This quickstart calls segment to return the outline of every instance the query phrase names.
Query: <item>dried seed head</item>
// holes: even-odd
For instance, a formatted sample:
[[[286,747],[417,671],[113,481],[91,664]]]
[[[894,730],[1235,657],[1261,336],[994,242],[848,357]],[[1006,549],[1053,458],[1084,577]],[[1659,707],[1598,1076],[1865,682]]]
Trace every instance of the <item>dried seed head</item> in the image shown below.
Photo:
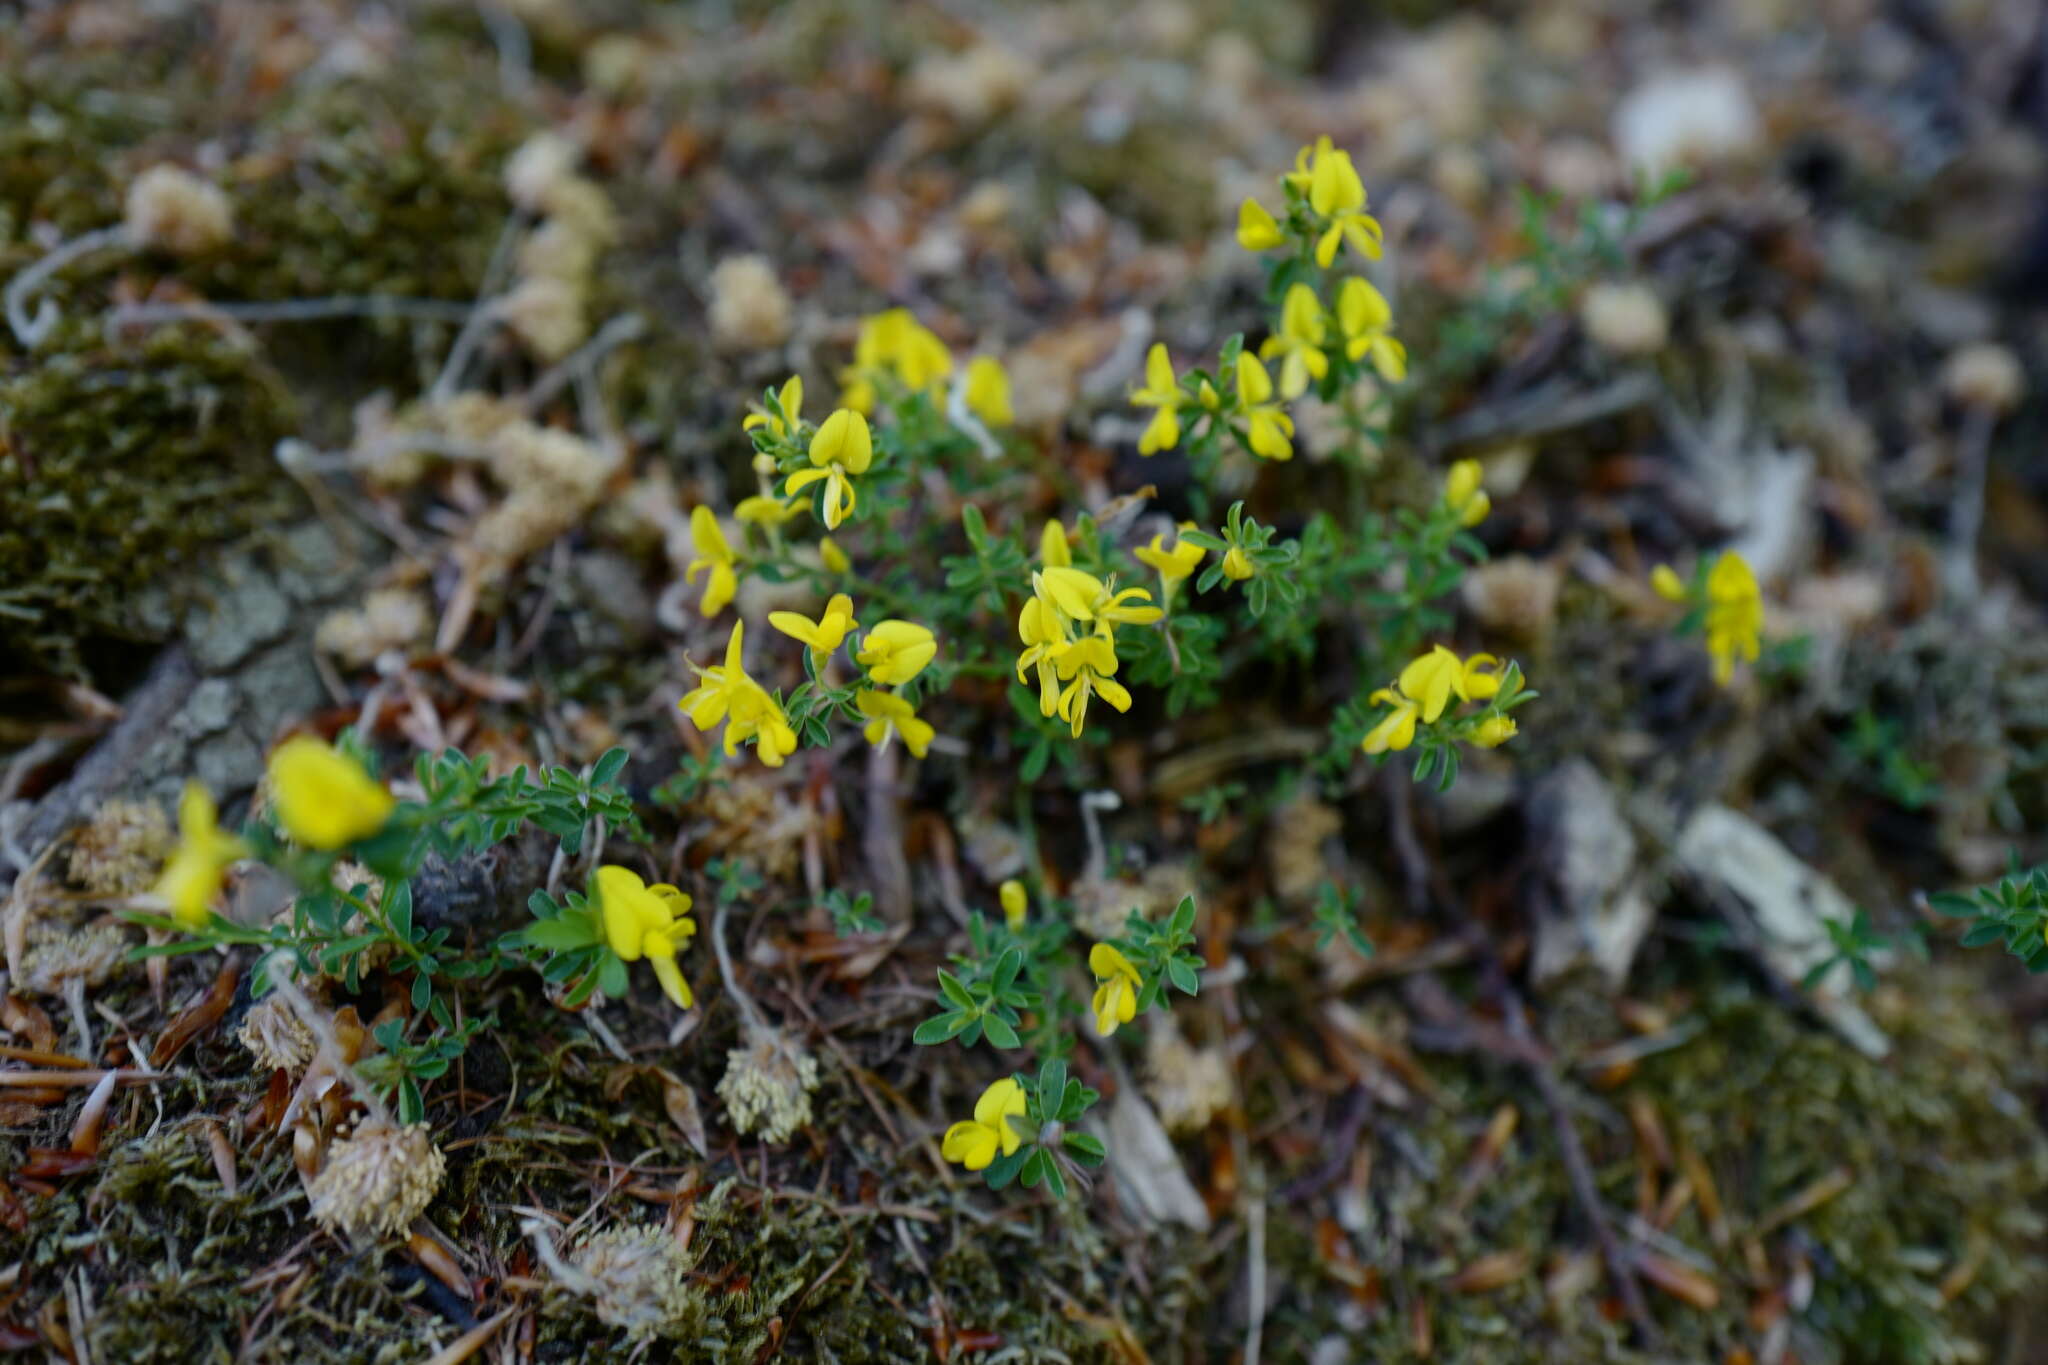
[[[712,296],[709,314],[715,341],[723,348],[734,351],[761,350],[781,344],[790,336],[792,305],[789,296],[766,258],[751,254],[723,259],[709,277]]]
[[[349,1136],[332,1144],[325,1165],[308,1187],[312,1216],[329,1230],[343,1232],[352,1238],[384,1238],[403,1231],[423,1212],[436,1193],[445,1173],[445,1159],[430,1139],[426,1125],[400,1126],[375,1117],[363,1120]]]
[[[1538,640],[1547,635],[1554,624],[1563,575],[1557,564],[1524,556],[1505,556],[1474,568],[1467,576],[1462,591],[1465,603],[1483,627],[1524,640]]]
[[[1646,356],[1662,350],[1668,340],[1669,322],[1664,303],[1647,285],[1602,283],[1590,287],[1580,305],[1580,319],[1588,334],[1597,346],[1617,356]]]
[[[1942,387],[1950,398],[1963,405],[1980,408],[1996,415],[2008,414],[2017,406],[2025,393],[2025,376],[2019,361],[2010,349],[1994,343],[1981,343],[1961,348],[1950,356],[1942,370]]]
[[[176,166],[165,164],[148,168],[130,184],[124,204],[124,224],[127,235],[138,246],[186,256],[202,254],[228,244],[233,232],[230,202],[220,188]]]
[[[1156,1027],[1147,1032],[1146,1089],[1164,1126],[1173,1133],[1189,1133],[1205,1127],[1214,1114],[1230,1105],[1233,1091],[1231,1074],[1225,1055],[1217,1048],[1198,1048],[1187,1042],[1169,1022],[1165,1027]]]
[[[237,1038],[252,1054],[258,1071],[266,1074],[279,1068],[295,1074],[311,1062],[317,1048],[317,1040],[295,1010],[277,996],[270,995],[252,1005],[237,1033]]]
[[[816,1059],[776,1030],[756,1030],[746,1046],[729,1050],[727,1070],[717,1088],[734,1129],[741,1134],[754,1134],[771,1143],[780,1143],[811,1120],[810,1094],[819,1081]]]
[[[329,614],[321,623],[315,635],[315,646],[351,666],[361,666],[392,650],[405,651],[426,638],[432,630],[433,618],[427,602],[418,592],[401,588],[387,588],[370,593],[361,608],[345,608]]]
[[[587,337],[586,290],[581,281],[569,281],[547,276],[529,276],[497,303],[500,316],[535,356],[550,362],[564,357]]]
[[[602,1322],[625,1332],[630,1340],[651,1337],[682,1321],[692,1308],[687,1257],[667,1231],[653,1224],[609,1228],[585,1239],[572,1256],[572,1265],[588,1283],[575,1286],[590,1298],[593,1311]]]
[[[1324,842],[1342,829],[1342,818],[1335,808],[1309,797],[1298,797],[1274,814],[1266,846],[1267,863],[1276,892],[1284,903],[1303,903],[1313,897],[1319,887],[1332,876],[1323,848]]]
[[[531,136],[512,156],[505,167],[505,184],[508,195],[519,207],[533,213],[542,213],[562,182],[572,177],[581,152],[573,142],[557,133],[544,131]]]
[[[72,931],[49,925],[39,926],[23,958],[18,983],[19,988],[36,995],[60,996],[70,981],[81,981],[87,986],[101,985],[121,962],[129,941],[119,924],[103,923]]]
[[[69,857],[70,880],[94,895],[112,897],[134,895],[149,889],[177,843],[164,809],[158,803],[115,799],[104,802],[91,820],[74,838]]]

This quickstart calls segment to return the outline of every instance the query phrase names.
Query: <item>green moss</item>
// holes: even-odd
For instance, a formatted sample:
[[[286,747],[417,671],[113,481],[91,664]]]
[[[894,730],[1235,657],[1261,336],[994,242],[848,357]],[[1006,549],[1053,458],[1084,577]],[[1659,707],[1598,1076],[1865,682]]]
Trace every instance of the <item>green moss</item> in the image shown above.
[[[200,329],[160,329],[136,345],[105,345],[95,326],[74,321],[33,364],[17,359],[0,378],[0,652],[53,672],[83,677],[98,645],[150,637],[153,628],[139,619],[135,597],[197,564],[209,548],[280,516],[296,503],[295,489],[273,463],[273,446],[293,428],[293,405],[280,378],[252,354]]]
[[[1898,1048],[1890,1062],[1872,1063],[1830,1034],[1734,987],[1692,1007],[1707,1027],[1684,1047],[1647,1059],[1622,1089],[1590,1096],[1574,1114],[1607,1206],[1624,1214],[1636,1206],[1639,1153],[1626,1108],[1646,1100],[1674,1142],[1692,1147],[1712,1174],[1733,1238],[1717,1249],[1695,1201],[1668,1230],[1719,1289],[1719,1304],[1703,1311],[1646,1286],[1668,1359],[1709,1360],[1756,1343],[1746,1315],[1759,1293],[1791,1282],[1795,1260],[1812,1269],[1812,1300],[1794,1319],[1794,1350],[1802,1361],[1916,1365],[1998,1345],[2011,1315],[2040,1293],[2045,1278],[2038,1202],[2048,1187],[2048,1143],[2020,1100],[2036,1061],[2016,1057],[2009,1023],[1959,974],[1926,972],[1876,1002]],[[1307,1219],[1269,1222],[1269,1252],[1284,1288],[1275,1311],[1279,1358],[1301,1358],[1326,1334],[1346,1334],[1355,1359],[1405,1359],[1413,1311],[1428,1314],[1439,1358],[1464,1362],[1645,1361],[1603,1309],[1604,1288],[1555,1309],[1545,1299],[1540,1275],[1550,1251],[1593,1247],[1559,1165],[1550,1119],[1516,1072],[1431,1058],[1445,1101],[1390,1118],[1376,1153],[1358,1260],[1379,1270],[1384,1307],[1364,1314],[1328,1271]],[[1553,1040],[1611,1041],[1627,1034],[1604,1000],[1589,992],[1552,1002]],[[1468,1158],[1491,1112],[1513,1102],[1523,1114],[1507,1161],[1463,1200]],[[1484,1254],[1517,1249],[1530,1255],[1534,1272],[1490,1293],[1453,1293],[1447,1278]],[[1852,1174],[1848,1188],[1804,1215],[1765,1229],[1767,1216],[1841,1167]],[[1944,1305],[1939,1285],[1980,1238],[1988,1254],[1965,1292]],[[1769,1283],[1751,1285],[1742,1247],[1753,1239],[1765,1252]]]

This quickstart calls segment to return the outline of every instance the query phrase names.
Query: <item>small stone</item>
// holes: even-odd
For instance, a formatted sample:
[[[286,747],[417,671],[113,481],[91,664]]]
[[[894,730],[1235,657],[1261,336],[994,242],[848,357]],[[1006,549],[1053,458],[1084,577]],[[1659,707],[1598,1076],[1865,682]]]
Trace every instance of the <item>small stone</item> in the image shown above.
[[[1756,151],[1762,139],[1762,122],[1754,102],[1740,75],[1727,68],[1714,67],[1687,71],[1668,71],[1654,76],[1626,96],[1616,108],[1613,118],[1613,139],[1626,166],[1658,174],[1678,166],[1709,166],[1735,160]]]
[[[1484,628],[1525,641],[1539,639],[1548,634],[1555,620],[1563,575],[1559,564],[1518,556],[1504,556],[1470,570],[1462,587],[1463,603]]]
[[[581,154],[576,144],[558,133],[545,130],[530,137],[508,160],[504,174],[507,193],[516,205],[531,213],[542,213],[567,179],[573,175]]]

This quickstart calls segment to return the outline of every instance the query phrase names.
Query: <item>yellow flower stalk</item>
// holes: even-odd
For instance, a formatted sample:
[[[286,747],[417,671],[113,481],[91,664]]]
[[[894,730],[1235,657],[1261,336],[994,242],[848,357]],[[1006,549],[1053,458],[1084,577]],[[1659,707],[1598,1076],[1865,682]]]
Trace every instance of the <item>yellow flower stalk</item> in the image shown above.
[[[677,702],[699,731],[707,731],[726,721],[723,749],[727,757],[735,754],[740,744],[752,740],[764,765],[777,768],[797,746],[797,738],[782,709],[775,699],[743,670],[742,661],[744,622],[735,622],[723,664],[696,668],[701,682]]]
[[[1443,498],[1444,503],[1458,518],[1461,525],[1468,528],[1476,525],[1490,513],[1490,497],[1481,486],[1484,471],[1477,460],[1467,459],[1455,462],[1446,476]]]
[[[803,383],[800,375],[792,375],[780,389],[777,396],[784,415],[792,424],[798,421],[803,400]],[[743,430],[750,431],[757,427],[765,426],[778,438],[788,438],[791,434],[791,427],[770,413],[755,408],[742,422]]]
[[[984,423],[997,427],[1010,426],[1014,420],[1010,379],[1000,362],[991,356],[977,356],[969,363],[965,378],[965,401],[969,410]]]
[[[1295,427],[1291,418],[1278,404],[1272,402],[1274,387],[1268,371],[1256,356],[1246,351],[1238,354],[1236,365],[1237,392],[1248,427],[1248,444],[1255,455],[1278,461],[1289,460],[1293,453],[1291,442]]]
[[[336,850],[382,830],[397,800],[354,761],[324,742],[304,734],[288,740],[271,754],[268,766],[273,805],[280,824],[293,840],[312,849]]]
[[[1759,586],[1751,568],[1740,555],[1731,551],[1719,555],[1707,577],[1705,623],[1708,649],[1714,660],[1714,677],[1724,687],[1731,681],[1737,659],[1753,663],[1759,656],[1764,616]]]
[[[700,504],[692,510],[690,519],[691,537],[696,556],[686,565],[685,583],[694,583],[699,573],[708,570],[709,574],[699,605],[705,618],[714,618],[731,602],[737,590],[736,557],[719,524],[716,516],[708,505]]]
[[[1099,1036],[1106,1038],[1112,1036],[1120,1025],[1131,1022],[1135,1016],[1138,996],[1142,986],[1140,974],[1121,951],[1108,942],[1097,942],[1089,953],[1089,966],[1098,983],[1093,996],[1091,1009]]]
[[[793,495],[814,484],[824,482],[823,517],[828,530],[837,528],[856,503],[852,477],[868,470],[873,456],[872,435],[866,418],[859,411],[843,408],[834,411],[813,435],[807,454],[812,466],[789,476],[784,491]]]
[[[1396,382],[1405,379],[1407,362],[1405,346],[1390,334],[1393,313],[1384,296],[1364,278],[1354,276],[1346,280],[1339,293],[1337,312],[1339,328],[1345,339],[1346,354],[1354,361],[1368,357],[1382,378]]]
[[[1319,266],[1329,269],[1341,244],[1347,243],[1365,257],[1376,259],[1382,255],[1382,226],[1365,212],[1368,195],[1347,151],[1334,148],[1328,136],[1318,138],[1309,167],[1308,197],[1311,208],[1329,224],[1316,244],[1315,257]]]
[[[862,731],[868,742],[877,748],[885,748],[893,736],[900,736],[914,757],[923,759],[935,734],[934,727],[916,716],[914,707],[905,699],[894,694],[873,690],[860,690],[855,697],[857,709],[868,720]]]
[[[1314,290],[1305,284],[1297,283],[1290,287],[1284,297],[1279,330],[1268,337],[1258,351],[1262,360],[1282,356],[1279,390],[1283,398],[1291,400],[1305,392],[1312,380],[1320,382],[1328,371],[1328,359],[1323,349],[1326,333],[1325,316]]]
[[[1003,910],[1006,926],[1013,931],[1020,929],[1025,921],[1028,909],[1028,895],[1022,883],[1015,879],[1005,879],[998,888],[999,902]]]
[[[1005,1077],[989,1086],[977,1102],[972,1120],[958,1122],[949,1127],[942,1140],[942,1154],[945,1160],[962,1164],[969,1171],[983,1171],[993,1162],[998,1152],[1005,1156],[1013,1155],[1021,1145],[1021,1136],[1010,1122],[1010,1118],[1023,1116],[1027,1111],[1026,1095],[1021,1085],[1012,1077]]]
[[[777,611],[769,613],[768,622],[777,630],[808,645],[813,658],[820,667],[838,649],[845,639],[859,624],[854,615],[850,595],[839,593],[830,598],[820,618],[815,622],[799,613],[788,611]]]
[[[935,637],[928,627],[894,618],[879,622],[861,641],[855,662],[868,669],[870,679],[879,685],[902,686],[915,678],[935,657],[937,649]]]
[[[595,872],[594,888],[607,943],[618,957],[627,963],[647,959],[666,995],[680,1008],[691,1008],[694,997],[677,964],[676,955],[695,933],[695,924],[689,917],[693,898],[668,884],[647,885],[638,874],[618,865],[602,865]]]
[[[1200,564],[1206,552],[1202,546],[1177,537],[1172,549],[1165,548],[1163,533],[1154,535],[1148,546],[1140,547],[1134,551],[1136,559],[1159,572],[1162,588],[1162,600],[1170,601],[1176,586],[1191,575]],[[1178,528],[1179,532],[1194,529],[1195,522],[1183,522]]]
[[[1144,386],[1131,393],[1130,401],[1134,406],[1155,408],[1154,415],[1141,436],[1138,447],[1140,456],[1148,456],[1163,450],[1171,450],[1178,444],[1181,434],[1179,410],[1190,401],[1179,387],[1164,343],[1154,343],[1147,354]]]
[[[196,928],[205,921],[222,888],[226,868],[249,851],[240,839],[222,832],[218,827],[216,806],[205,788],[195,781],[186,783],[178,805],[179,843],[154,886],[154,894],[168,904],[171,914],[183,925]]]

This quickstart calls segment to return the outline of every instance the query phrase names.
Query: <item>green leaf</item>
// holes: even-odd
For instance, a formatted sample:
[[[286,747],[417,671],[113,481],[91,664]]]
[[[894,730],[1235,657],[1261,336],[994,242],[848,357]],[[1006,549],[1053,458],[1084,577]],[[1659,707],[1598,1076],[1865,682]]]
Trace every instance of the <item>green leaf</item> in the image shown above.
[[[424,1011],[434,997],[432,977],[427,973],[422,971],[415,974],[411,992],[411,1001],[414,1011]]]
[[[1021,1040],[1012,1024],[997,1014],[991,1013],[984,1016],[982,1021],[990,1043],[1000,1048],[1011,1049],[1021,1046]]]
[[[976,1003],[974,996],[962,982],[950,972],[942,968],[937,971],[938,983],[943,996],[954,1005],[963,1009],[972,1009]]]
[[[1199,977],[1194,964],[1184,957],[1176,957],[1168,962],[1166,971],[1172,985],[1183,993],[1192,996],[1197,994],[1199,989]]]
[[[985,1171],[985,1179],[990,1189],[1001,1189],[1013,1182],[1035,1148],[1020,1147],[1017,1151],[997,1158]]]
[[[1961,946],[1965,948],[1981,947],[1997,941],[2005,936],[2005,926],[1997,920],[1984,920],[1972,926],[1961,938]]]
[[[425,1116],[423,1096],[417,1083],[411,1076],[404,1076],[399,1083],[398,1106],[400,1122],[407,1125],[423,1123]]]
[[[1196,907],[1192,895],[1184,895],[1173,913],[1169,922],[1170,931],[1177,936],[1191,933],[1196,914]]]
[[[1963,918],[1974,917],[1978,912],[1977,902],[1970,896],[1952,892],[1937,892],[1927,898],[1930,907],[1943,916]]]
[[[1062,1145],[1078,1159],[1091,1166],[1098,1165],[1106,1158],[1106,1147],[1098,1138],[1084,1132],[1068,1131],[1062,1137]]]
[[[529,926],[517,936],[524,944],[549,951],[563,951],[591,945],[597,941],[591,919],[582,915],[564,915],[557,918],[539,921]]]
[[[624,747],[614,746],[606,751],[593,766],[590,779],[591,786],[609,786],[624,767],[629,757],[628,752]]]
[[[628,972],[625,962],[614,954],[606,953],[599,970],[599,986],[608,997],[622,1000],[627,995],[629,983]]]
[[[964,1017],[956,1011],[929,1018],[918,1025],[913,1034],[913,1042],[919,1045],[930,1046],[948,1041],[966,1026]]]
[[[386,916],[394,932],[400,937],[408,941],[413,940],[413,897],[410,881],[399,883],[389,891],[384,906]]]

